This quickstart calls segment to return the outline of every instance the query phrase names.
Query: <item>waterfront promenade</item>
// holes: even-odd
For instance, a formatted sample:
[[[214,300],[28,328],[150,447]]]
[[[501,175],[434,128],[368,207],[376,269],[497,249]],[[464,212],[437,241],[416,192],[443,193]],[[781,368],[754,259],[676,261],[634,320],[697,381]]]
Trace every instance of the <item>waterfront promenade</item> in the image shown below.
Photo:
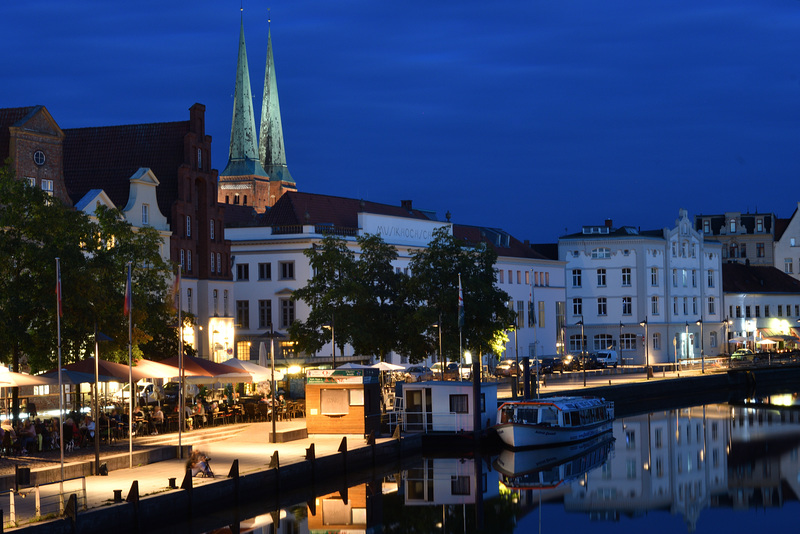
[[[211,466],[216,475],[215,479],[196,477],[191,480],[195,488],[226,479],[234,460],[238,461],[239,475],[267,471],[274,452],[278,451],[281,467],[304,462],[309,448],[313,443],[316,459],[338,454],[343,435],[318,435],[289,442],[270,444],[269,439],[272,423],[262,422],[209,427],[183,434],[182,444],[204,451],[211,459]],[[123,501],[127,497],[135,480],[140,498],[162,493],[184,491],[169,487],[169,479],[174,478],[179,488],[185,474],[185,459],[175,458],[133,467],[111,470],[107,476],[87,476],[85,480],[87,512],[113,503],[115,490],[120,490]],[[646,374],[641,368],[586,372],[586,389],[648,382]],[[22,488],[14,497],[15,514],[21,531],[44,532],[43,523],[25,525],[34,516],[35,506],[31,488]],[[547,375],[546,384],[542,380],[542,394],[577,392],[584,388],[584,376],[582,372]],[[136,446],[175,446],[179,443],[177,433],[136,438]],[[684,370],[678,371],[657,371],[649,381],[653,383],[679,378],[701,376],[700,369]],[[305,419],[276,422],[279,433],[305,427]],[[0,508],[4,510],[5,531],[14,527],[9,522],[9,493],[4,493],[0,502]],[[365,437],[360,436],[347,436],[347,451],[366,447]],[[500,382],[499,397],[505,399],[511,397],[511,385],[507,382]],[[706,365],[706,374],[711,375],[727,371],[727,368]],[[57,495],[58,483],[42,486],[41,491]],[[386,436],[375,439],[377,444],[392,441],[391,437]],[[127,446],[117,453],[127,457]],[[42,514],[46,515],[54,511],[43,508]],[[88,513],[79,509],[79,515]],[[74,484],[68,489],[73,493]]]

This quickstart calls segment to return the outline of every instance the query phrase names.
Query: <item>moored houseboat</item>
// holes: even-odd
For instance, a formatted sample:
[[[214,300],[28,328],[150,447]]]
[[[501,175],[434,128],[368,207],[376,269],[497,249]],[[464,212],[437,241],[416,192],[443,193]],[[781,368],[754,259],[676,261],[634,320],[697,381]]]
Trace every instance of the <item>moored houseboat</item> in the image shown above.
[[[611,429],[614,416],[614,403],[601,398],[591,397],[554,397],[543,399],[504,402],[498,409],[498,423],[495,428],[500,439],[507,445],[514,448],[553,446],[583,441],[594,437]]]

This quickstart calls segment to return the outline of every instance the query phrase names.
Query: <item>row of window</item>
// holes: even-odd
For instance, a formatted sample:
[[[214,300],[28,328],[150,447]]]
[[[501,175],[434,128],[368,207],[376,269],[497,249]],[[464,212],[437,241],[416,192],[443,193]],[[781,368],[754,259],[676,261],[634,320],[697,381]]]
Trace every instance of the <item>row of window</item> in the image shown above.
[[[507,271],[508,277],[507,275],[508,284],[515,284],[514,280],[516,277],[516,284],[520,285],[523,284],[523,277],[525,285],[531,285],[531,274],[533,274],[533,284],[536,286],[550,286],[549,272],[528,271],[519,271],[521,270],[514,271],[509,269]],[[498,283],[505,283],[505,271],[501,269],[498,272]]]
[[[214,316],[220,316],[219,303],[219,291],[215,288],[212,292],[212,307]],[[186,310],[190,313],[195,313],[193,299],[193,292],[192,288],[186,288],[186,298],[187,306]],[[222,310],[224,318],[228,316],[229,304],[229,290],[223,290],[223,308]]]
[[[689,280],[691,280],[691,287],[697,287],[698,279],[697,270],[677,269],[672,269],[672,283],[673,287],[679,287],[679,281],[684,287],[688,287]],[[596,287],[606,287],[608,276],[607,269],[599,267],[596,271]],[[631,268],[622,268],[620,282],[621,287],[632,287],[632,272]],[[572,287],[578,288],[583,286],[583,273],[582,269],[573,269],[571,273],[572,275]],[[650,283],[651,287],[659,287],[659,269],[653,266],[650,270],[651,279]],[[713,269],[707,270],[707,282],[709,289],[715,286],[715,274]]]
[[[217,222],[215,219],[210,219],[209,224],[209,237],[210,241],[216,241],[217,229],[216,230]],[[192,218],[189,214],[185,218],[186,225],[185,226],[185,233],[184,237],[188,238],[192,238]],[[146,204],[143,204],[143,222],[145,218],[145,208]]]
[[[685,258],[689,257],[696,258],[697,250],[697,245],[693,243],[691,244],[687,241],[685,241],[679,245],[677,241],[672,241],[671,252],[672,257],[677,257],[679,256]]]
[[[673,297],[673,315],[679,315],[681,308],[680,303],[682,302],[683,315],[694,315],[698,315],[698,297],[691,297],[691,314],[689,312],[689,297],[683,297],[682,300],[678,297]],[[608,299],[605,297],[597,297],[597,315],[602,316],[608,315]],[[583,316],[583,298],[572,298],[572,311],[573,316]],[[632,316],[632,297],[622,297],[622,315]],[[651,315],[660,315],[659,296],[651,296]],[[715,297],[708,297],[708,315],[716,315],[716,308]],[[749,307],[747,313],[749,313]]]
[[[533,327],[535,321],[537,326],[541,328],[545,327],[545,301],[538,301],[536,310],[533,309],[533,303],[530,301],[518,300],[516,303],[516,328]],[[509,308],[513,311],[515,307],[514,301],[512,299],[509,303]],[[528,322],[525,321],[526,307],[528,308]]]
[[[40,184],[41,182],[41,189],[46,193],[52,197],[54,189],[54,184],[53,180],[45,179],[41,179]],[[32,187],[36,187],[36,178],[32,177],[26,177],[26,183]]]
[[[289,298],[280,298],[279,303],[280,320],[277,328],[286,329],[295,321],[295,302]],[[268,299],[258,300],[258,328],[268,328],[273,325],[272,318],[272,300]],[[237,327],[245,329],[250,329],[250,300],[236,300],[236,319]]]
[[[294,280],[295,276],[294,261],[278,261],[278,268],[279,280]],[[258,281],[267,281],[272,280],[272,264],[269,262],[258,263]],[[236,264],[236,269],[237,281],[246,281],[250,279],[249,270],[249,263]]]
[[[746,243],[736,244],[738,243],[731,243],[727,246],[722,246],[722,259],[733,258],[747,258],[747,250]],[[765,258],[765,243],[756,243],[756,257],[761,258]]]
[[[233,204],[235,205],[239,205],[241,200],[241,203],[241,204],[245,206],[248,205],[248,200],[247,195],[243,195],[243,202],[242,199],[238,193],[235,193],[233,199]],[[226,204],[230,204],[230,196],[226,194],[225,198],[225,202]]]
[[[761,217],[756,219],[755,232],[758,233],[763,233],[765,230],[764,225],[764,221]],[[735,218],[731,218],[728,222],[728,227],[729,233],[733,234],[737,232],[737,221]],[[711,229],[710,220],[703,220],[703,234],[711,234]]]
[[[784,313],[784,305],[777,305],[777,317],[800,317],[800,305],[795,305],[787,304],[785,307],[785,316]],[[747,304],[744,308],[744,317],[749,318],[753,317],[757,318],[761,318],[761,306],[759,305],[751,306]],[[729,308],[729,317],[742,318],[742,306],[731,306]],[[764,317],[771,317],[770,305],[763,305]],[[794,314],[792,314],[792,306],[794,306]],[[753,311],[755,315],[751,315]]]
[[[209,260],[210,273],[220,275],[227,274],[225,263],[226,255],[218,252],[216,253],[212,252],[209,254],[210,262]],[[193,273],[192,251],[189,249],[180,249],[180,265],[183,273]]]
[[[612,349],[619,350],[617,339],[609,334],[598,334],[592,337],[594,351]],[[574,353],[590,350],[586,347],[587,337],[579,334],[575,334],[569,336],[569,351]],[[639,335],[631,333],[623,333],[619,338],[621,350],[634,350],[638,347],[636,340]],[[661,350],[661,334],[657,332],[651,334],[652,346],[654,350]],[[717,347],[719,337],[717,331],[709,332],[709,342],[711,347]],[[692,343],[699,348],[700,341],[699,336],[692,336]]]

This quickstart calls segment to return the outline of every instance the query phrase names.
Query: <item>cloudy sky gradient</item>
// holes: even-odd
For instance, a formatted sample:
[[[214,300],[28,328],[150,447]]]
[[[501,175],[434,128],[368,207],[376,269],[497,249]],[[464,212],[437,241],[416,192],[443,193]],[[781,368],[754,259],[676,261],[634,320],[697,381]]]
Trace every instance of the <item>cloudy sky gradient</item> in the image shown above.
[[[452,213],[456,222],[497,227],[534,242],[554,242],[559,236],[611,217],[615,223],[651,229],[673,225],[680,207],[694,214],[758,210],[789,218],[797,205],[800,170],[800,2],[796,0],[594,0],[472,1],[280,0],[270,3],[245,0],[243,13],[256,115],[260,115],[269,9],[288,164],[300,190],[396,204],[410,198],[417,207]],[[197,101],[207,106],[207,131],[213,138],[212,166],[221,170],[227,163],[240,18],[239,1],[31,1],[0,4],[4,46],[0,108],[44,104],[62,128],[187,120],[189,107]]]

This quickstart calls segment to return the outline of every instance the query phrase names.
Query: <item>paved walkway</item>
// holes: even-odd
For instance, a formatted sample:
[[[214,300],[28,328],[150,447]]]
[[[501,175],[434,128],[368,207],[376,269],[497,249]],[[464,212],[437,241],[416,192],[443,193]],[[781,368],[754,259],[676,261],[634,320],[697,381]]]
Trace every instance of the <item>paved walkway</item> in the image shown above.
[[[317,436],[289,442],[273,444],[268,443],[272,422],[260,423],[243,423],[192,431],[183,434],[182,445],[192,444],[193,448],[203,450],[211,459],[210,465],[217,479],[227,477],[234,459],[239,461],[239,473],[244,474],[268,468],[273,452],[278,451],[281,466],[304,460],[307,448],[314,444],[316,457],[337,453],[343,436]],[[177,487],[181,485],[185,472],[185,459],[172,459],[145,465],[110,471],[108,476],[89,476],[85,477],[87,508],[91,509],[113,502],[114,490],[122,490],[122,499],[126,498],[134,480],[138,481],[139,495],[143,497],[168,490],[170,478],[176,478]],[[14,500],[19,526],[35,515],[35,494],[33,488],[23,488]],[[58,510],[59,483],[40,487],[43,516]],[[161,444],[177,445],[178,439],[177,433],[164,435],[154,438],[137,438],[136,443],[141,444],[147,440]],[[305,419],[276,423],[278,432],[305,427]],[[363,436],[347,436],[348,449],[354,449],[365,445],[366,441]],[[65,483],[65,492],[70,493],[80,490],[83,482],[77,480]],[[0,507],[4,510],[4,521],[9,522],[9,505],[4,494]],[[214,479],[199,477],[193,479],[194,486],[211,483]],[[377,443],[390,438],[378,438]]]

